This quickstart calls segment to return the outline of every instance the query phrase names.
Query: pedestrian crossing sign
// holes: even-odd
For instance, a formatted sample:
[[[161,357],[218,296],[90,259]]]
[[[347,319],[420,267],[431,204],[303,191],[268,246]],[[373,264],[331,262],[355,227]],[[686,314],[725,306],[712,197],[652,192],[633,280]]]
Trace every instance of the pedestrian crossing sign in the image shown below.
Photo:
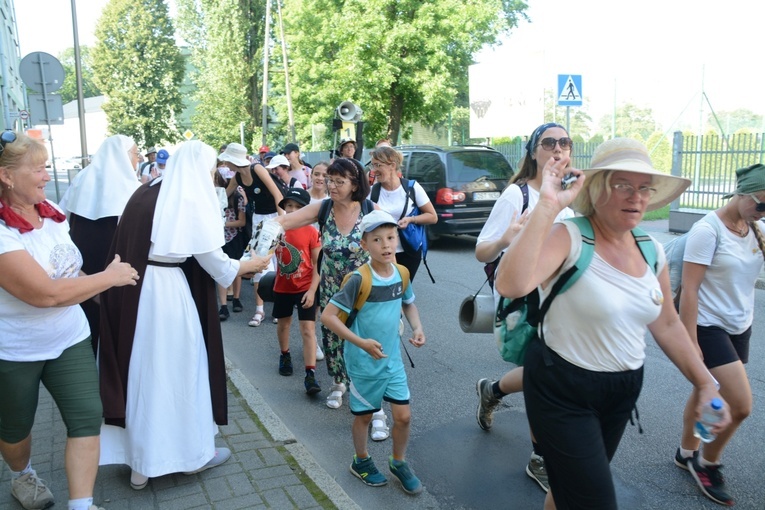
[[[582,106],[583,102],[582,91],[582,75],[571,75],[563,74],[558,76],[558,95],[557,106]]]

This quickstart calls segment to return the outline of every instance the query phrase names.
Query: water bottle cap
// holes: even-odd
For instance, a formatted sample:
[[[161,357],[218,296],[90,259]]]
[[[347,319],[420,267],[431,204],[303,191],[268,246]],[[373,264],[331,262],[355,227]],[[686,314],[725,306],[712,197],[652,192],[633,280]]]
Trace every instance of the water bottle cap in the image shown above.
[[[717,398],[713,398],[710,403],[711,407],[715,410],[719,410],[723,408],[723,403],[721,399]]]

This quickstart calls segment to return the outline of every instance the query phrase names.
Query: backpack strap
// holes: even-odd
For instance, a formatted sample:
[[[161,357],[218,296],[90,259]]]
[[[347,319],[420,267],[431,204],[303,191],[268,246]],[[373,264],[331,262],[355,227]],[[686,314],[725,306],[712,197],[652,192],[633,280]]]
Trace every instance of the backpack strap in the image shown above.
[[[353,306],[353,308],[344,322],[347,327],[350,327],[354,322],[359,310],[362,308],[368,299],[372,288],[372,278],[371,267],[367,262],[357,269],[358,272],[361,276],[361,285]],[[410,274],[408,269],[404,266],[397,263],[395,265],[398,271],[402,281],[402,293],[407,291],[410,281]],[[341,287],[345,285],[354,272],[351,272],[344,277]]]
[[[518,187],[521,189],[523,199],[523,203],[522,207],[521,214],[527,210],[529,203],[528,183],[524,183]]]
[[[652,238],[641,229],[638,227],[632,229],[632,234],[640,250],[642,255],[646,262],[651,268],[655,274],[658,274],[658,258],[655,244]]]
[[[361,204],[361,210],[363,215],[369,214],[371,212],[375,209],[375,203],[372,201],[368,199],[364,199],[364,200]]]
[[[370,197],[371,201],[375,202],[376,204],[379,200],[380,193],[381,187],[381,183],[377,182],[375,183],[374,183],[371,189]]]
[[[333,205],[333,202],[331,198],[327,198],[322,200],[318,216],[319,231],[323,231],[325,225]]]

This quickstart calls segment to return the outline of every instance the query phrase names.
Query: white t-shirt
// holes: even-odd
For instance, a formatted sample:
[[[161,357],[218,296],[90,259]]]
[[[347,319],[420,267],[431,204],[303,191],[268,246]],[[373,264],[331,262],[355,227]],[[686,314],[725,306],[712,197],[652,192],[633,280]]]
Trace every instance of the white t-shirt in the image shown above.
[[[396,189],[389,191],[380,186],[380,194],[377,203],[379,208],[389,213],[397,221],[401,218],[401,214],[406,204],[406,212],[405,216],[410,214],[414,206],[409,198],[408,191],[400,184]],[[427,193],[418,182],[414,181],[413,186],[414,194],[417,205],[420,209],[424,205],[430,203]],[[404,252],[399,238],[399,243],[397,249],[397,253]],[[368,198],[371,198],[371,191],[370,194]]]
[[[646,262],[644,275],[638,278],[626,274],[610,265],[595,252],[589,266],[575,283],[563,293],[555,297],[544,319],[544,337],[546,345],[567,361],[584,369],[597,372],[616,372],[639,369],[643,364],[645,356],[645,335],[648,325],[659,317],[661,310],[661,294],[659,282],[652,269]],[[576,225],[565,222],[572,240],[570,252],[559,274],[563,273],[575,263],[581,251],[581,235]],[[658,271],[659,275],[667,263],[661,244],[653,239],[657,252]],[[554,280],[540,293],[541,299],[546,298],[553,285]]]
[[[510,184],[503,192],[500,197],[492,208],[490,215],[483,227],[477,239],[477,245],[483,242],[492,242],[498,240],[506,232],[515,211],[519,217],[523,208],[523,194],[521,188],[516,184]],[[527,186],[528,194],[528,211],[533,210],[539,199],[539,192],[530,186]],[[574,211],[567,207],[556,216],[556,221],[560,221],[574,216]],[[495,309],[497,308],[501,296],[497,293],[493,291]]]
[[[25,362],[48,360],[58,358],[64,350],[85,339],[90,335],[88,323],[80,306],[40,308],[27,304],[0,288],[0,359],[8,361]],[[50,219],[44,219],[42,228],[23,234],[16,229],[7,227],[4,221],[0,220],[0,255],[13,251],[26,250],[40,265],[52,279],[77,277],[82,265],[82,256],[70,238],[68,221],[57,223]]]
[[[692,227],[687,238],[683,261],[690,262],[708,266],[700,286],[698,296],[698,325],[719,327],[731,334],[740,334],[747,330],[753,321],[755,283],[763,267],[763,257],[753,231],[743,238],[734,234],[727,229],[714,211],[707,215],[709,220],[717,222],[721,237],[717,240],[714,226],[707,221],[697,221]],[[760,229],[760,222],[755,222]]]

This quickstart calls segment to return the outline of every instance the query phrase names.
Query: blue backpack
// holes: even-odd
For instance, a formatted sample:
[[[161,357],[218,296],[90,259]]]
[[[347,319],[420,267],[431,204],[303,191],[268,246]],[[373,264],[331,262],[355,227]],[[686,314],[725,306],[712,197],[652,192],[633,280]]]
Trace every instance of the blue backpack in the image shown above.
[[[544,302],[540,304],[539,291],[535,289],[525,296],[513,299],[507,298],[500,299],[495,318],[494,333],[498,348],[504,360],[522,366],[525,358],[526,350],[530,342],[542,332],[540,326],[554,298],[564,292],[574,284],[589,266],[595,250],[594,233],[589,219],[585,217],[576,217],[565,220],[576,224],[580,231],[582,243],[581,252],[575,264],[558,278]],[[652,239],[639,228],[634,228],[632,233],[645,260],[656,274],[658,268],[656,248]]]
[[[421,253],[423,263],[432,282],[436,283],[427,264],[427,254],[428,250],[427,233],[424,225],[417,225],[412,222],[404,229],[398,229],[400,236],[402,248],[407,255],[417,255]],[[415,199],[415,194],[413,186],[416,181],[400,178],[401,183],[407,193],[407,198],[405,201],[404,207],[398,220],[405,218],[408,207],[408,200],[412,201],[412,209],[409,216],[416,216],[420,214],[420,210]],[[377,203],[379,199],[381,187],[381,183],[375,183],[372,187],[370,195],[371,201]]]

